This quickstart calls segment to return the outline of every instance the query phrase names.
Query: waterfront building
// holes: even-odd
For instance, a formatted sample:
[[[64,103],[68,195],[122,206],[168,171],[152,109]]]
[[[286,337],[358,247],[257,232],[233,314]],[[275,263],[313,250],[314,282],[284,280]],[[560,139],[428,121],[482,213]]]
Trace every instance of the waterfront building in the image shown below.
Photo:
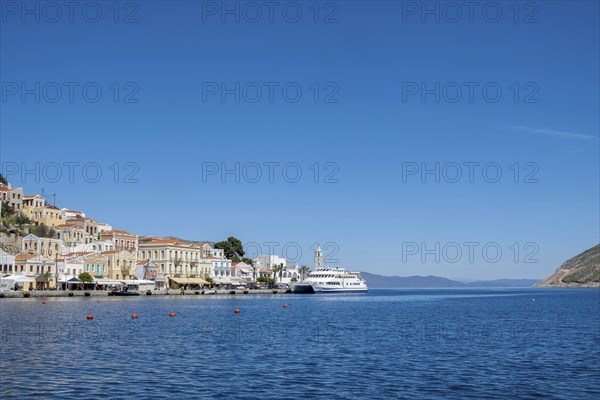
[[[55,259],[37,254],[18,254],[15,258],[15,272],[20,273],[32,279],[33,283],[25,282],[23,288],[24,290],[28,290],[30,287],[41,290],[54,288],[56,284],[57,273]]]
[[[107,277],[108,273],[108,257],[105,255],[97,253],[90,253],[83,256],[84,266],[84,272],[88,272],[88,273],[95,278],[103,278]]]
[[[120,250],[116,249],[114,250],[104,251],[100,253],[108,258],[108,279],[112,279],[116,280],[123,279],[132,279],[136,276],[137,252],[128,250]]]
[[[254,280],[253,265],[248,264],[244,262],[232,262],[231,265],[232,273],[232,277],[237,278],[246,282],[251,282]],[[257,275],[258,278],[258,272]]]
[[[156,283],[157,287],[171,286],[170,280],[172,281],[178,278],[194,278],[201,279],[208,275],[210,276],[213,265],[213,260],[204,258],[205,254],[203,244],[191,243],[176,239],[149,237],[143,237],[139,239],[138,250],[138,259],[146,260],[157,265],[157,270]]]
[[[4,251],[0,250],[0,276],[12,275],[15,271],[15,256]]]
[[[287,268],[289,262],[284,258],[278,255],[271,254],[269,255],[261,255],[253,260],[254,265],[261,269],[266,269],[271,270],[273,266],[277,266],[282,265]]]
[[[141,280],[150,280],[156,282],[157,277],[158,273],[158,266],[154,263],[146,259],[144,260],[139,260],[136,265],[135,273],[136,279]]]

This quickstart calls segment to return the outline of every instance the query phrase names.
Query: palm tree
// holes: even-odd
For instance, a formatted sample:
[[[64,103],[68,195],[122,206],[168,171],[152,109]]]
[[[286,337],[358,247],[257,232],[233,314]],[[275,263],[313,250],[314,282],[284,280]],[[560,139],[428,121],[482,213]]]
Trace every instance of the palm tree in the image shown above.
[[[299,269],[299,271],[302,277],[302,280],[304,280],[306,275],[310,273],[310,268],[304,265]]]
[[[277,282],[277,275],[278,273],[280,277],[280,281],[281,281],[282,273],[285,269],[285,268],[282,263],[281,265],[276,265],[272,267],[273,274],[275,283]]]

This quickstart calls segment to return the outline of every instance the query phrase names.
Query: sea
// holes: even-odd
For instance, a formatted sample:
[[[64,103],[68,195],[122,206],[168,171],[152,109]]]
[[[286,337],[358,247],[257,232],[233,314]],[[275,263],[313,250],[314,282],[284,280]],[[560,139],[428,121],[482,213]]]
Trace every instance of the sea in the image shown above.
[[[230,399],[600,399],[600,289],[490,289],[372,289],[366,294],[208,295],[0,299],[0,398],[80,399],[97,398],[146,399],[188,398]]]

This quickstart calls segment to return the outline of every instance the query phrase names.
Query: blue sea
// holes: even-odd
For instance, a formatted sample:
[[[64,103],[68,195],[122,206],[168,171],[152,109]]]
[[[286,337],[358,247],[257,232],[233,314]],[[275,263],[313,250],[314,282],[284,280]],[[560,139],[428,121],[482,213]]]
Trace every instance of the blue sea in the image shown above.
[[[600,399],[600,290],[596,289],[414,289],[380,290],[360,295],[297,295],[169,296],[48,298],[43,305],[40,299],[0,299],[0,398],[21,398],[188,398],[259,399],[273,398],[374,399],[491,399]],[[91,312],[93,320],[85,319]]]

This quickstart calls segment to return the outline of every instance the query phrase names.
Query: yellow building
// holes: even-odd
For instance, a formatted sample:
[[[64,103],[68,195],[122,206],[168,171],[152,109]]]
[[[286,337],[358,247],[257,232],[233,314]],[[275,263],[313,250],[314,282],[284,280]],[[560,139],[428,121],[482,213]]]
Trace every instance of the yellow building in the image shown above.
[[[89,236],[82,227],[76,224],[66,223],[54,227],[58,235],[58,236],[62,241],[64,246],[69,247],[74,247],[80,244],[85,244],[89,243]]]
[[[140,238],[138,249],[138,259],[147,259],[149,262],[157,265],[157,276],[156,280],[158,288],[167,283],[168,280],[174,278],[203,278],[206,276],[211,276],[212,263],[203,257],[202,244],[190,243],[174,239],[170,239],[150,237]]]
[[[40,290],[51,289],[56,287],[56,266],[54,259],[40,255],[28,254],[18,254],[15,258],[15,270],[34,280],[32,283],[24,282],[23,290],[27,290],[31,287]]]
[[[84,256],[84,266],[83,271],[89,273],[92,277],[99,278],[104,278],[108,276],[108,258],[106,255],[94,253],[89,253]]]
[[[64,223],[61,210],[53,205],[46,205],[44,198],[38,195],[28,195],[23,197],[23,214],[37,224],[43,224],[51,227],[55,227]]]
[[[102,255],[108,257],[108,279],[112,279],[116,280],[123,279],[134,279],[136,275],[137,255],[136,251],[122,250],[110,250],[101,252]]]
[[[138,235],[130,233],[126,231],[122,230],[108,230],[110,231],[101,232],[99,235],[101,241],[112,241],[115,249],[124,250],[137,251],[138,245]]]

